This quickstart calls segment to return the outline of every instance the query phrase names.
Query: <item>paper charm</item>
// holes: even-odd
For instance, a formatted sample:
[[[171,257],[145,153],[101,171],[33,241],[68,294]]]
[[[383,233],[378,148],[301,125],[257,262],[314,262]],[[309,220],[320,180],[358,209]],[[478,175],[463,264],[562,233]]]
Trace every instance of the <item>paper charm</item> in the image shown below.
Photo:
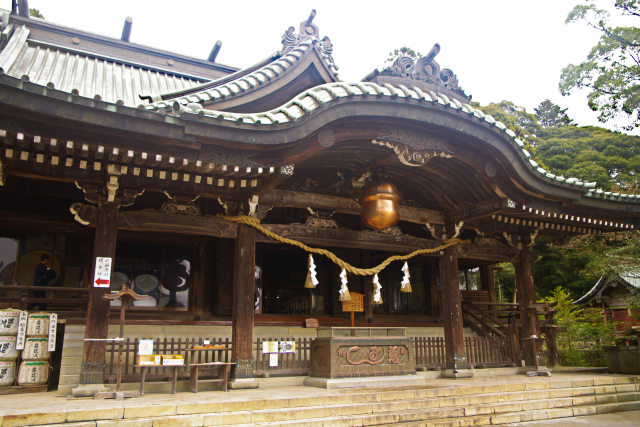
[[[308,272],[305,283],[305,288],[315,288],[319,282],[317,278],[316,267],[312,255],[313,254],[309,254],[308,265]]]
[[[373,278],[374,292],[373,299],[373,303],[376,304],[382,304],[381,290],[382,288],[380,284],[379,279],[377,274],[375,274]]]
[[[339,291],[339,300],[344,302],[345,301],[350,301],[351,297],[347,286],[347,274],[345,269],[342,269],[341,274],[340,272],[341,284],[342,282],[341,287]]]
[[[410,276],[408,264],[405,260],[402,270],[404,274],[403,278],[401,282],[401,292],[411,293],[412,291],[410,280]]]

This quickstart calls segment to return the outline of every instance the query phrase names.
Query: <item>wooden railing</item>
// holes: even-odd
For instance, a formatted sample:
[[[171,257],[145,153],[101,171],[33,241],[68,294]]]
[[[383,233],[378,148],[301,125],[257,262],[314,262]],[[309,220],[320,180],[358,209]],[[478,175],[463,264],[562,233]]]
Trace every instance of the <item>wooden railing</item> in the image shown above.
[[[311,365],[311,346],[312,338],[283,338],[279,339],[273,338],[258,338],[256,341],[256,375],[260,376],[289,375],[308,375]],[[270,366],[270,354],[263,352],[263,342],[274,342],[287,341],[291,341],[295,342],[295,353],[278,353],[278,362],[276,366]]]
[[[415,351],[416,365],[416,369],[425,369],[432,370],[444,367],[445,363],[445,348],[444,337],[412,337],[411,339],[414,344]]]
[[[507,338],[497,337],[465,337],[465,347],[468,364],[472,367],[479,367],[477,368],[500,366],[510,366],[515,364],[516,360],[513,346]],[[416,357],[416,367],[419,369],[445,369],[446,353],[444,337],[411,337],[414,344]]]
[[[231,361],[232,344],[228,338],[222,339],[210,339],[210,344],[218,346],[224,346],[224,349],[213,349],[199,350],[195,352],[190,351],[195,347],[203,345],[204,338],[170,338],[155,338],[154,343],[154,354],[181,354],[184,359],[184,366],[178,369],[178,379],[189,379],[188,363],[201,363],[217,361],[226,362]],[[135,366],[139,339],[126,338],[123,343],[123,362],[122,377],[124,382],[134,382],[140,379],[140,369]],[[118,355],[118,343],[111,341],[107,343],[106,356],[105,382],[116,382]],[[150,381],[161,381],[168,380],[171,372],[162,368],[156,368],[147,370],[146,379]]]
[[[255,376],[290,376],[309,375],[311,364],[311,348],[312,338],[258,338],[255,342]],[[224,346],[221,350],[215,349],[192,352],[192,348],[203,343],[203,338],[154,339],[154,354],[179,354],[183,356],[185,365],[178,370],[178,379],[189,379],[188,364],[216,361],[231,362],[232,342],[228,339],[210,339],[210,344]],[[512,366],[515,362],[513,349],[508,339],[500,337],[467,337],[464,342],[469,365],[473,367]],[[445,369],[445,343],[443,337],[412,337],[416,358],[416,369]],[[127,338],[123,343],[123,381],[128,382],[139,381],[141,372],[135,365],[139,340]],[[295,353],[277,353],[277,364],[270,366],[270,353],[263,353],[263,342],[281,342],[284,341],[295,341]],[[107,343],[105,382],[116,382],[118,342]],[[168,381],[171,372],[162,368],[147,371],[147,381]]]
[[[17,308],[23,310],[29,310],[38,305],[42,310],[60,312],[72,311],[79,312],[85,312],[87,308],[88,294],[89,289],[85,288],[69,287],[48,287],[7,285],[5,286],[0,286],[0,308]],[[46,297],[36,297],[35,295],[45,292]]]

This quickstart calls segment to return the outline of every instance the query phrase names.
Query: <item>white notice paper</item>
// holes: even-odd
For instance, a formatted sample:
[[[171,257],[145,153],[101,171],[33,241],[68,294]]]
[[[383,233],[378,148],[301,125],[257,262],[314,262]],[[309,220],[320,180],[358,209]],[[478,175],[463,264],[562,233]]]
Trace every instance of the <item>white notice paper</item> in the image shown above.
[[[277,367],[278,365],[278,354],[276,353],[273,353],[269,354],[269,366],[272,367]]]
[[[111,269],[112,263],[112,258],[108,257],[96,257],[95,269],[94,276],[94,287],[104,287],[109,288],[110,286]]]

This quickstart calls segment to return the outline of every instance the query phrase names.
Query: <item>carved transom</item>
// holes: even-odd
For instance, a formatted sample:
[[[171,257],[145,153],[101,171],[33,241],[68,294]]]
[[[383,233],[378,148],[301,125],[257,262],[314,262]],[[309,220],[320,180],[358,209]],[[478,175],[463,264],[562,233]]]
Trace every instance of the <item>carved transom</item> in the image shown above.
[[[445,144],[443,140],[432,136],[421,133],[410,132],[402,129],[391,129],[389,134],[372,140],[372,144],[388,147],[394,151],[401,163],[408,166],[412,166],[416,167],[425,165],[432,157],[438,157],[451,158],[454,154]]]

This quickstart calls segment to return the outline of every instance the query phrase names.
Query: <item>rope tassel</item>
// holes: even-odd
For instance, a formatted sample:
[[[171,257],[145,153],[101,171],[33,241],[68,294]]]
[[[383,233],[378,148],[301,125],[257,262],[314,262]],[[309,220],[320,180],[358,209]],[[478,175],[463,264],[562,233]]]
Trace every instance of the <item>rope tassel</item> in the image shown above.
[[[315,288],[319,282],[317,278],[316,267],[313,258],[311,254],[309,254],[308,265],[308,271],[305,283],[305,288]]]
[[[380,284],[379,279],[377,274],[375,274],[373,278],[374,292],[373,299],[373,303],[377,305],[382,304],[383,302],[381,295],[381,291],[382,287]]]
[[[339,300],[343,302],[346,301],[350,301],[351,297],[347,286],[347,274],[345,269],[342,269],[340,276],[342,285],[339,291]]]
[[[405,260],[402,270],[404,274],[403,278],[401,282],[401,292],[409,293],[413,292],[412,291],[410,280],[410,274],[408,264]]]

